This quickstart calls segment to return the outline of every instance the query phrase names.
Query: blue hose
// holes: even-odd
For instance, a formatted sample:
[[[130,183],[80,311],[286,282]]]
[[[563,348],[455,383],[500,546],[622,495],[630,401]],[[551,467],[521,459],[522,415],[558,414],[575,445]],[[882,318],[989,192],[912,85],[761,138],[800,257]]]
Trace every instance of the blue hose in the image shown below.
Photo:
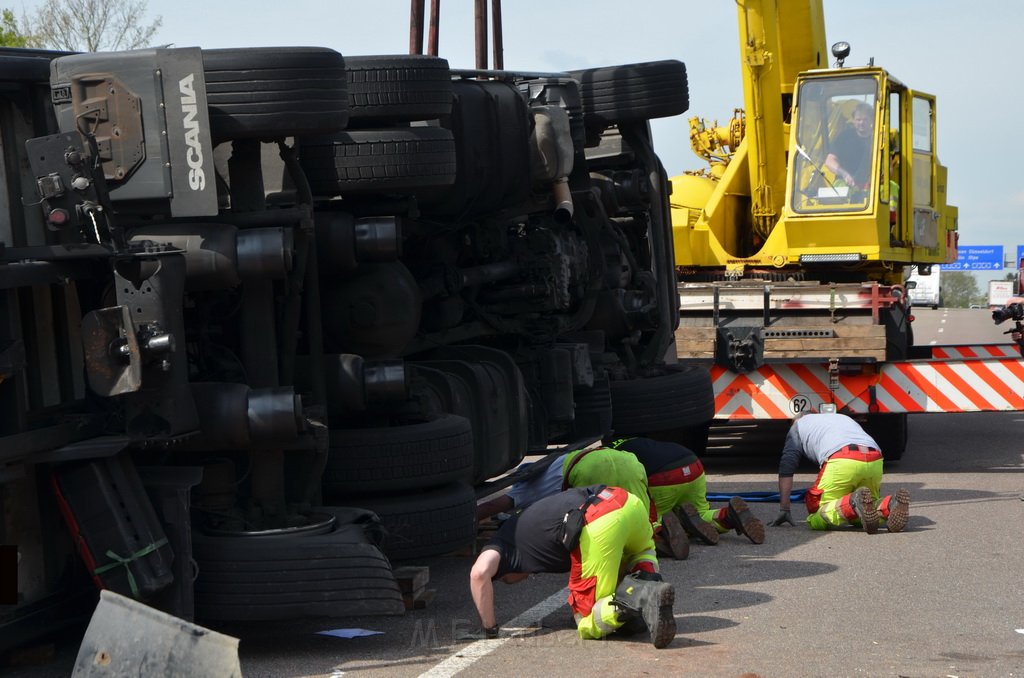
[[[705,496],[710,503],[715,501],[726,502],[734,496],[738,496],[747,502],[761,502],[778,503],[781,495],[777,492],[761,491],[750,491],[748,492],[726,493],[710,493]],[[798,502],[802,502],[808,489],[801,489],[799,490],[793,490],[790,495],[791,501]]]

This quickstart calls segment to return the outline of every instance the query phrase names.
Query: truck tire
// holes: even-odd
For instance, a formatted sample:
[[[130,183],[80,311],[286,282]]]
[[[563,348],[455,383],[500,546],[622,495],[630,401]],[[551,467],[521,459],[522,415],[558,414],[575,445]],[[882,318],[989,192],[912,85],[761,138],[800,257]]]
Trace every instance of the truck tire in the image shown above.
[[[347,503],[374,511],[380,518],[386,535],[381,548],[389,558],[396,561],[446,554],[472,543],[476,534],[475,508],[476,498],[473,490],[468,484],[456,483],[431,490],[390,497],[349,497]]]
[[[435,486],[459,480],[467,480],[472,471],[474,455],[473,434],[469,421],[463,417],[450,414],[440,414],[412,424],[378,428],[352,429],[337,429],[330,431],[330,449],[323,477],[323,486],[326,496],[337,496],[344,493],[409,490]]]
[[[668,429],[652,433],[650,437],[654,439],[675,442],[693,451],[698,457],[702,457],[706,452],[709,440],[711,427],[713,419],[703,423],[673,429]]]
[[[612,429],[612,400],[610,383],[607,376],[595,376],[592,387],[576,387],[573,392],[574,402],[574,417],[571,429],[566,432],[555,437],[552,443],[570,443],[590,437],[600,437]]]
[[[884,316],[884,322],[886,337],[886,360],[891,361],[903,360],[908,357],[914,344],[913,333],[913,327],[908,317],[910,314],[909,310],[905,313],[890,312]]]
[[[675,60],[657,61],[570,71],[571,76],[580,82],[580,92],[585,122],[588,128],[674,116],[683,113],[689,108],[688,85],[685,63]]]
[[[473,404],[470,420],[474,433],[475,462],[471,481],[476,484],[506,472],[519,464],[529,446],[528,420],[529,396],[521,371],[510,355],[503,351],[487,346],[462,344],[440,348],[428,353],[428,364],[434,366],[457,379],[463,380]]]
[[[403,614],[404,605],[389,563],[375,543],[380,521],[370,512],[351,508],[325,507],[315,510],[333,513],[338,521],[333,530],[325,534],[246,537],[213,535],[193,530],[193,552],[198,572],[195,586],[197,618],[226,621],[291,619],[306,616],[331,616]]]
[[[361,264],[354,275],[346,279],[332,279],[322,283],[323,328],[325,345],[330,352],[355,353],[367,358],[397,357],[415,336],[421,315],[421,291],[414,276],[401,260],[390,262]]]
[[[896,461],[901,459],[905,451],[908,438],[908,415],[904,413],[889,413],[868,415],[865,428],[869,435],[878,443],[885,461]]]
[[[242,48],[203,50],[204,71],[212,137],[215,143],[232,139],[251,138],[269,140],[290,136],[332,133],[346,128],[349,116],[345,61],[341,54],[331,49],[314,47]]]
[[[418,127],[406,129],[349,131],[332,136],[301,140],[300,158],[313,192],[325,196],[336,196],[348,193],[390,193],[415,192],[421,189],[434,189],[452,184],[455,177],[455,147],[451,132],[441,128]]]
[[[426,215],[467,219],[513,205],[517,205],[529,199],[531,184],[523,179],[531,173],[530,137],[532,125],[528,104],[514,83],[501,80],[479,80],[459,79],[451,83],[453,100],[451,115],[444,125],[453,132],[456,158],[456,174],[450,187],[421,199],[421,206]]]
[[[666,366],[662,374],[656,376],[611,382],[612,406],[612,428],[616,434],[643,435],[663,430],[702,425],[714,418],[714,394],[710,374],[705,368],[694,366]]]
[[[439,57],[422,55],[400,55],[396,56],[358,56],[346,58],[347,79],[350,127],[382,126],[390,123],[436,119],[450,114],[452,105],[452,83],[448,60]]]

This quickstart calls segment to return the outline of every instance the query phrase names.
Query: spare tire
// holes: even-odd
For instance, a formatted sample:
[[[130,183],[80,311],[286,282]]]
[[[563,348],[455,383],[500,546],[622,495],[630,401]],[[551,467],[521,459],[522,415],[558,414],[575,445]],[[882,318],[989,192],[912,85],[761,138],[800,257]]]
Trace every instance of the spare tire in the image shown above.
[[[868,433],[878,444],[886,462],[894,462],[900,460],[905,452],[908,439],[908,415],[904,413],[866,414],[864,428]]]
[[[341,54],[331,49],[315,47],[264,47],[202,50],[211,130],[214,143],[234,139],[254,138],[267,140],[300,135],[332,133],[346,128],[349,115],[345,61]]]
[[[351,56],[346,58],[346,64],[350,118],[350,126],[377,126],[395,122],[435,119],[450,114],[452,105],[452,84],[448,60],[434,56],[418,55],[400,55],[396,56]]]
[[[677,60],[665,60],[653,62],[648,62],[570,71],[571,76],[580,82],[580,93],[585,123],[588,128],[674,116],[685,112],[689,107],[688,84],[685,64]]]

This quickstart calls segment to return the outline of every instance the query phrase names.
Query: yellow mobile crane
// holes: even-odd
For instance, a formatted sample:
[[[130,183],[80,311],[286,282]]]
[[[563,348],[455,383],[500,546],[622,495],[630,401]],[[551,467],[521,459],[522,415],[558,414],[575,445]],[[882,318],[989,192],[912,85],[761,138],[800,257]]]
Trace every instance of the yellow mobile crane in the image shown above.
[[[829,65],[821,0],[737,0],[745,105],[726,126],[692,117],[689,132],[694,152],[708,162],[708,168],[672,178],[672,216],[682,318],[675,340],[681,360],[713,361],[719,419],[783,419],[824,402],[849,412],[886,413],[869,421],[887,449],[898,455],[905,443],[906,413],[920,408],[880,405],[875,392],[844,399],[841,377],[878,375],[885,363],[914,357],[910,309],[904,285],[907,267],[915,263],[920,271],[957,258],[957,208],[946,203],[946,170],[936,154],[936,97],[910,88],[879,66],[843,67],[851,46],[842,42],[832,45],[833,67]],[[816,373],[812,379],[794,376],[808,369]]]
[[[957,209],[946,204],[946,169],[936,157],[935,97],[909,88],[880,67],[842,68],[850,45],[837,42],[832,49],[838,68],[828,68],[821,0],[782,3],[777,0],[739,0],[738,4],[745,105],[727,126],[708,125],[699,118],[690,119],[693,150],[710,164],[709,170],[673,178],[673,196],[676,261],[688,280],[715,270],[730,278],[751,274],[779,279],[800,278],[825,282],[868,282],[903,283],[904,264],[937,264],[956,260]],[[858,109],[867,122],[859,137],[866,162],[854,183],[830,161],[848,141]]]

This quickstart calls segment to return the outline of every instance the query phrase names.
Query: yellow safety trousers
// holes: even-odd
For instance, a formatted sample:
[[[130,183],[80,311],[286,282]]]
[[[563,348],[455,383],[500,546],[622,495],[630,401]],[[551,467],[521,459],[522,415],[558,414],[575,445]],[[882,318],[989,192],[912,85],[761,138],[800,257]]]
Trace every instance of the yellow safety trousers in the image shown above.
[[[821,502],[818,512],[808,515],[807,522],[814,530],[824,530],[846,524],[860,524],[856,519],[851,520],[846,518],[841,509],[841,504],[845,498],[858,488],[864,486],[869,488],[877,505],[879,499],[883,470],[883,459],[866,462],[853,459],[829,459],[816,484],[822,491]]]
[[[611,602],[623,572],[632,571],[641,562],[650,562],[657,572],[658,566],[651,525],[647,509],[639,498],[631,494],[622,508],[608,513],[585,525],[582,531],[579,543],[582,579],[596,578],[593,593],[594,603],[588,615],[575,614],[579,637],[583,639],[598,639],[606,636],[622,626],[617,609]]]

